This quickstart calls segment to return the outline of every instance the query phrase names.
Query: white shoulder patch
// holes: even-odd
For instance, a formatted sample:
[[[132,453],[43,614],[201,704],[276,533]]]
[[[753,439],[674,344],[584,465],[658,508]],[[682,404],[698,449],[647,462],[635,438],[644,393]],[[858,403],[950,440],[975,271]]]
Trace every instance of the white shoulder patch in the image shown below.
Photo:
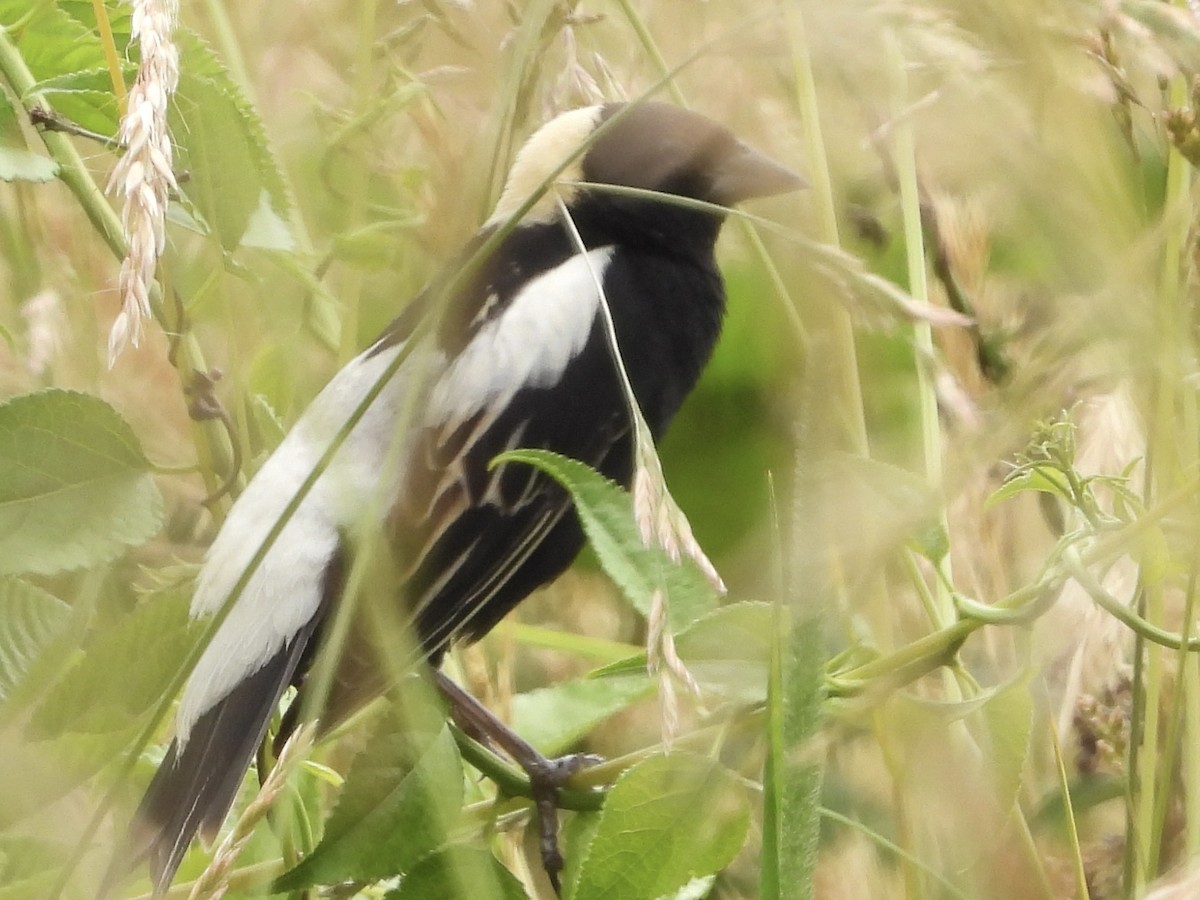
[[[435,386],[430,400],[429,423],[433,425],[464,420],[486,405],[511,396],[523,388],[547,387],[555,382],[584,345],[599,315],[600,294],[596,282],[601,283],[613,254],[613,247],[604,247],[573,256],[526,284],[502,313],[482,327],[450,365]]]

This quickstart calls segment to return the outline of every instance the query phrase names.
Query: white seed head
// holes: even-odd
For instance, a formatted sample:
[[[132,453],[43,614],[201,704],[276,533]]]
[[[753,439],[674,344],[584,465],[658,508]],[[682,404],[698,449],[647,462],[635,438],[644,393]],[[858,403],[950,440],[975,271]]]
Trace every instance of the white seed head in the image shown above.
[[[123,197],[122,222],[129,247],[127,259],[122,265],[118,284],[123,305],[109,333],[108,358],[110,368],[128,343],[138,347],[142,332],[142,320],[151,314],[149,299],[158,259],[165,250],[165,221],[170,191],[177,187],[172,168],[173,151],[167,121],[168,106],[179,79],[179,55],[172,36],[178,17],[178,0],[133,0],[132,33],[139,43],[141,62],[138,75],[130,91],[118,135],[126,150],[109,176],[108,191],[118,191]]]

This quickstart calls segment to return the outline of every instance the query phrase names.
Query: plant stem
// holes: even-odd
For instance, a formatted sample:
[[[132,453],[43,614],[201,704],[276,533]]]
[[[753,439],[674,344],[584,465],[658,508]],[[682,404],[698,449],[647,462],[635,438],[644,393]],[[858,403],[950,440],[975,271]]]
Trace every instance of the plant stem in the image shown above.
[[[67,135],[53,130],[39,130],[40,137],[50,156],[59,166],[59,178],[70,190],[99,235],[119,261],[127,255],[128,247],[120,219],[87,169],[75,145]],[[37,108],[51,110],[36,88],[36,80],[4,28],[0,27],[0,73],[22,99],[26,110]],[[197,423],[195,428],[204,444],[197,443],[197,451],[202,459],[213,458],[216,468],[222,470],[234,459],[228,433],[214,420]],[[188,386],[196,373],[208,370],[198,343],[191,334],[184,332],[178,339],[176,362],[182,386]],[[156,285],[151,298],[153,315],[165,331],[179,327],[165,311],[161,294]],[[214,489],[217,483],[214,467],[206,467],[204,472],[209,488]]]

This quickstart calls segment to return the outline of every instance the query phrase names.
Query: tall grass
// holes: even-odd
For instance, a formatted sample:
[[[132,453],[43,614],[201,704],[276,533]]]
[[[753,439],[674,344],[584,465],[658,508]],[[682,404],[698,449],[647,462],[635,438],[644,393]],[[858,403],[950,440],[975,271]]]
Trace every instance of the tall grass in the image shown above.
[[[72,606],[74,639],[84,656],[152,596],[187,597],[189,573],[228,506],[223,496],[204,507],[240,458],[251,473],[327,377],[380,330],[474,231],[495,199],[514,149],[545,117],[573,105],[657,93],[703,112],[807,175],[810,191],[763,203],[731,222],[719,251],[731,295],[725,338],[706,376],[661,448],[667,480],[737,601],[769,601],[801,630],[821,672],[821,727],[787,748],[768,723],[792,701],[779,645],[763,640],[757,673],[776,676],[745,705],[703,697],[685,710],[685,745],[738,772],[758,808],[779,801],[789,772],[821,770],[821,833],[811,892],[820,898],[1134,897],[1200,852],[1200,667],[1195,656],[1198,454],[1195,187],[1200,18],[1185,2],[778,2],[493,3],[205,0],[181,11],[257,108],[279,167],[279,223],[288,245],[223,246],[176,211],[154,301],[159,328],[107,370],[105,335],[117,311],[114,255],[126,250],[116,215],[100,192],[114,155],[83,137],[36,133],[14,112],[0,127],[59,163],[59,184],[0,183],[0,382],[7,397],[48,385],[98,393],[123,414],[157,467],[167,515],[158,537],[102,565],[29,579]],[[61,831],[80,849],[66,891],[82,895],[136,795],[118,761],[143,785],[167,726],[139,718],[149,749],[127,758],[140,729],[97,728],[112,745],[106,765],[79,765],[100,739],[76,720],[50,757],[27,729],[73,659],[68,649],[32,673],[15,712],[0,712],[1,786],[27,814],[0,817],[4,845]],[[495,709],[522,722],[544,688],[636,654],[645,628],[589,557],[476,646],[456,651],[450,665]],[[594,779],[613,777],[660,741],[660,706],[647,690],[594,704],[571,743],[613,759]],[[786,845],[772,830],[781,807],[754,821],[732,862],[702,887],[710,897],[757,897],[766,858]],[[521,809],[469,784],[468,824],[486,820],[501,858],[535,891],[539,882],[519,833]],[[318,824],[329,802],[321,775],[337,783],[366,727],[352,725],[340,741],[323,743],[294,791]],[[231,870],[235,887],[279,871],[280,852],[264,827]],[[212,371],[226,418],[190,421],[196,374]],[[8,106],[42,88],[5,51],[0,60]],[[254,179],[230,170],[215,189],[258,192]],[[208,858],[195,852],[183,877],[198,877]],[[25,12],[0,6],[13,36]],[[303,851],[320,835],[285,838]]]

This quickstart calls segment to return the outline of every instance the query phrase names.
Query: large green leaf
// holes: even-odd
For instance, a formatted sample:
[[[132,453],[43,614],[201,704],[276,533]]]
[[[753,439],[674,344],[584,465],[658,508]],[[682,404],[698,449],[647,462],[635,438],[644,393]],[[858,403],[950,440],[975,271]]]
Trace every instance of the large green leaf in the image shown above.
[[[197,639],[200,629],[192,627],[188,615],[188,598],[181,593],[176,595],[156,594],[140,603],[134,612],[112,627],[95,634],[74,666],[59,678],[35,711],[30,729],[34,738],[47,738],[70,733],[101,735],[124,730],[143,721],[143,717],[153,709]]]
[[[0,405],[0,574],[47,574],[99,564],[117,557],[127,547],[140,544],[158,532],[163,514],[162,499],[150,473],[151,467],[128,424],[108,405],[94,396],[61,390],[48,390],[17,397]]]
[[[69,620],[70,608],[60,600],[42,589],[15,578],[0,578],[0,705],[10,698],[44,651],[62,631]]]
[[[628,770],[611,788],[578,868],[578,874],[568,887],[567,896],[574,900],[642,900],[673,894],[692,880],[722,870],[741,849],[749,822],[749,803],[744,785],[718,762],[695,754],[680,752],[652,757]]]
[[[350,769],[340,798],[325,827],[325,835],[311,855],[276,881],[275,890],[290,891],[320,884],[351,880],[375,880],[393,876],[414,866],[418,860],[446,842],[448,830],[460,811],[463,794],[463,774],[454,739],[444,723],[437,730],[389,716]]]
[[[589,541],[603,568],[639,613],[649,616],[654,593],[662,587],[669,598],[669,613],[672,630],[677,632],[715,608],[717,599],[713,588],[690,562],[675,564],[661,550],[644,546],[636,526],[630,494],[583,463],[546,451],[536,450],[515,450],[497,456],[496,463],[527,463],[545,472],[565,487],[571,495]]]
[[[117,122],[117,105],[107,69],[103,47],[95,27],[94,14],[83,12],[84,3],[31,3],[27,0],[0,0],[0,26],[21,24],[9,32],[30,71],[39,83],[65,78],[68,82],[53,92],[53,104],[56,112],[84,127],[105,135],[115,135]],[[128,54],[129,12],[123,5],[109,0],[107,5],[119,54],[124,58]],[[70,87],[69,79],[78,76],[90,80],[86,86]]]
[[[703,690],[745,703],[762,703],[766,697],[769,665],[772,643],[776,635],[774,609],[769,604],[747,602],[727,605],[718,609],[696,622],[677,638],[677,651]]]
[[[222,86],[208,79],[189,74],[182,77],[176,105],[181,120],[172,122],[172,133],[180,137],[174,165],[189,175],[181,189],[225,250],[232,251],[239,245],[258,202],[259,181],[252,159],[251,145],[247,134],[238,121],[239,112],[235,101]]]

